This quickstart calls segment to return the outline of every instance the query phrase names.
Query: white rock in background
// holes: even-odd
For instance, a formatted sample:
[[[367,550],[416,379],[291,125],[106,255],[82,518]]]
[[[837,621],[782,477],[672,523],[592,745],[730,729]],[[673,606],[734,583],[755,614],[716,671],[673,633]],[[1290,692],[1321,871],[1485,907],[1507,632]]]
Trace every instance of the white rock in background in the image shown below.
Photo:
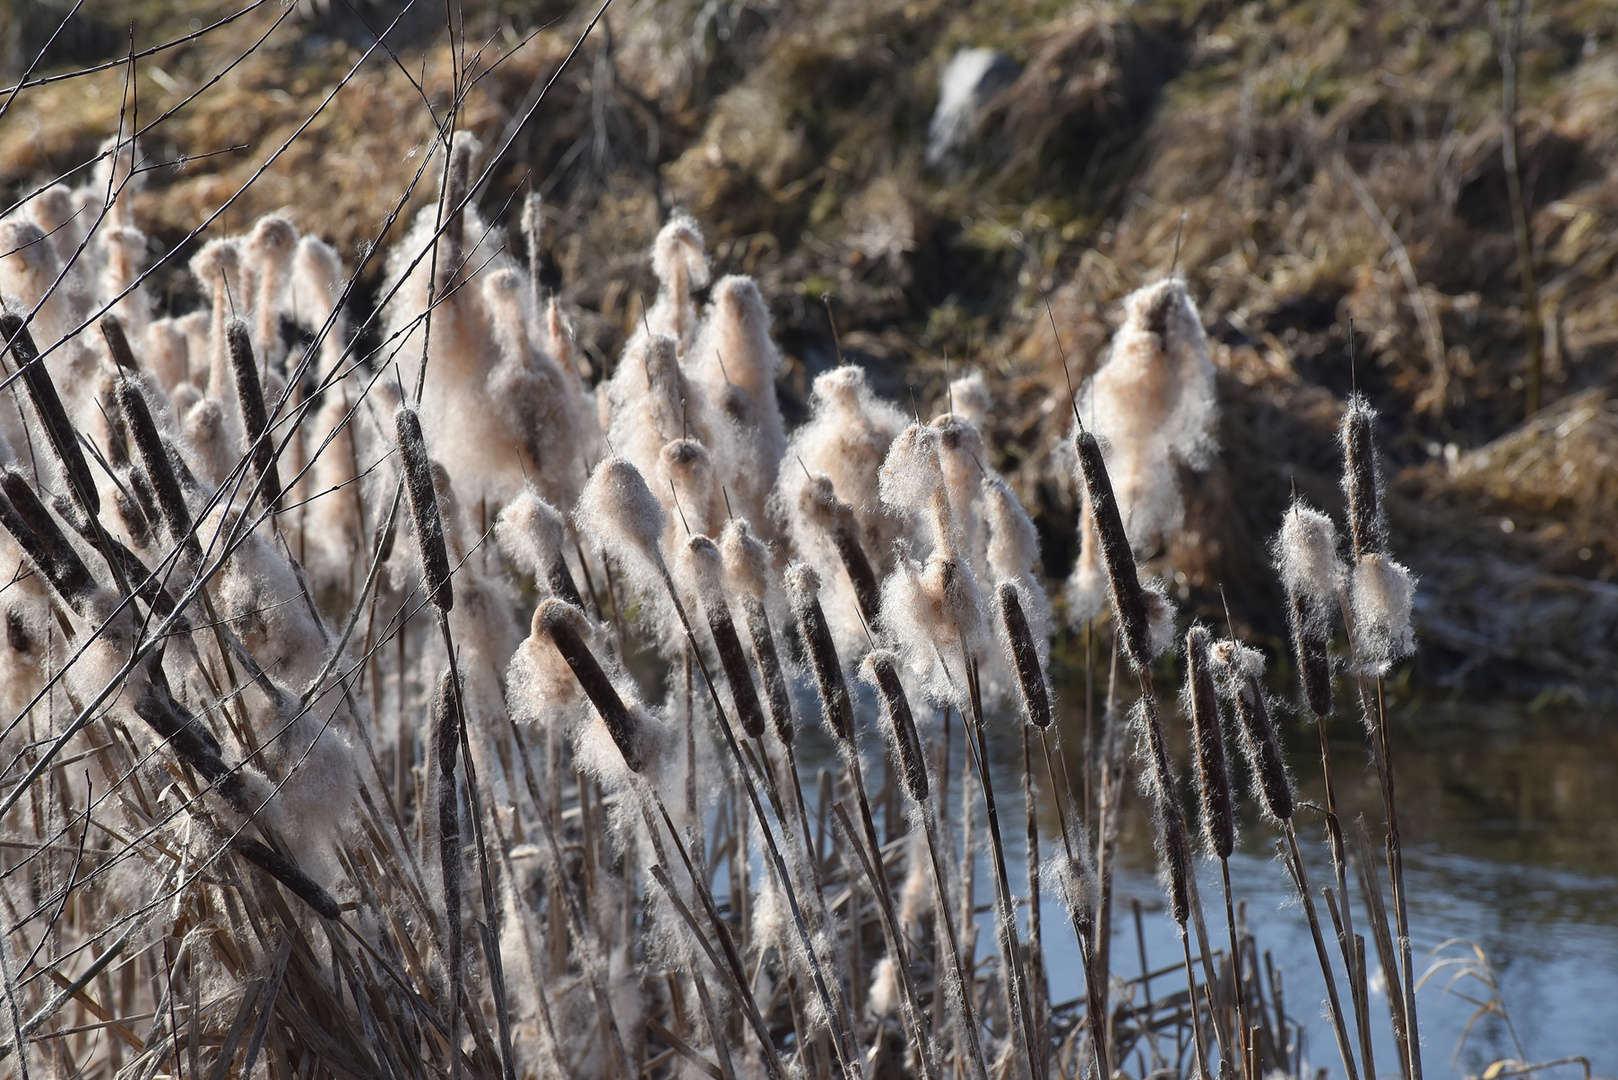
[[[978,110],[991,98],[1014,80],[1020,68],[1005,54],[986,48],[965,48],[958,51],[942,71],[939,81],[939,101],[930,123],[926,161],[931,168],[958,159],[974,134]]]

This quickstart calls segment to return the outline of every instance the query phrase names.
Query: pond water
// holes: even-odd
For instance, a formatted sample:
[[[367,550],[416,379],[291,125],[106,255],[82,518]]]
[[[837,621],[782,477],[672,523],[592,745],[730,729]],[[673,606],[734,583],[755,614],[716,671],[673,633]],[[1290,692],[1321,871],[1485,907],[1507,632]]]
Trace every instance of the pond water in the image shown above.
[[[1605,717],[1513,706],[1389,702],[1414,957],[1418,975],[1441,959],[1472,955],[1472,944],[1486,957],[1510,1023],[1495,1013],[1472,1020],[1491,989],[1469,976],[1445,989],[1452,967],[1434,974],[1416,993],[1427,1077],[1475,1076],[1505,1057],[1533,1062],[1583,1055],[1596,1075],[1618,1076],[1618,725]],[[1321,1067],[1335,1078],[1344,1075],[1324,1009],[1324,987],[1308,926],[1275,853],[1276,831],[1248,812],[1231,869],[1234,890],[1257,941],[1283,971],[1288,1013],[1304,1030],[1304,1076]],[[1156,877],[1149,826],[1137,802],[1126,807],[1115,912],[1114,973],[1131,979],[1142,971],[1131,900],[1141,901],[1147,967],[1158,970],[1177,960],[1181,950]],[[1362,811],[1378,848],[1382,834],[1381,796],[1357,722],[1341,721],[1329,728],[1340,813],[1346,825]],[[1020,739],[1004,736],[990,746],[1015,892],[1024,895]],[[1082,970],[1066,917],[1047,892],[1042,908],[1051,999],[1061,1001],[1083,994]],[[1324,801],[1316,733],[1289,721],[1289,755],[1302,800]],[[1367,945],[1375,985],[1372,1005],[1378,1075],[1397,1076],[1398,1066],[1373,948]],[[1296,822],[1316,889],[1332,877],[1319,813],[1300,808]],[[1217,863],[1200,869],[1211,934],[1223,941]],[[1071,704],[1062,721],[1074,783],[1082,776],[1082,718]],[[976,876],[980,908],[994,900],[990,868],[984,861]],[[1188,768],[1184,732],[1168,716],[1183,776]],[[978,951],[994,952],[994,930],[984,914]],[[1352,880],[1356,929],[1365,932],[1369,921]],[[1041,836],[1055,836],[1056,820],[1046,795]],[[819,732],[808,732],[802,763],[816,762]],[[1584,1073],[1578,1064],[1540,1074],[1570,1080]],[[961,740],[956,726],[953,795],[959,790]],[[1179,972],[1162,979],[1163,994],[1185,988]],[[1007,720],[991,728],[991,735],[1016,731]],[[1349,1001],[1339,965],[1336,976],[1346,1009]]]

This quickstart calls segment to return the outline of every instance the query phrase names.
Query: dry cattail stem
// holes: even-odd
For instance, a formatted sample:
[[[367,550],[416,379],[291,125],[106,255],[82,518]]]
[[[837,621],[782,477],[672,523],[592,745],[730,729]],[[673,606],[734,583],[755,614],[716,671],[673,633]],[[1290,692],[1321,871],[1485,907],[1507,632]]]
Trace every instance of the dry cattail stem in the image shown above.
[[[1145,591],[1141,586],[1132,549],[1126,534],[1100,445],[1093,434],[1081,430],[1075,440],[1084,485],[1091,505],[1114,607],[1118,617],[1120,638],[1131,665],[1139,670],[1151,661],[1149,616]]]
[[[281,491],[274,447],[268,437],[268,418],[257,366],[254,359],[249,326],[245,319],[233,317],[226,324],[227,345],[243,422],[243,428],[253,467],[259,477],[263,503],[274,511],[279,509]]]
[[[400,407],[395,416],[397,439],[405,476],[406,490],[420,548],[424,579],[428,598],[441,613],[447,614],[454,606],[454,595],[442,521],[433,481],[431,465],[417,414],[409,407]]]

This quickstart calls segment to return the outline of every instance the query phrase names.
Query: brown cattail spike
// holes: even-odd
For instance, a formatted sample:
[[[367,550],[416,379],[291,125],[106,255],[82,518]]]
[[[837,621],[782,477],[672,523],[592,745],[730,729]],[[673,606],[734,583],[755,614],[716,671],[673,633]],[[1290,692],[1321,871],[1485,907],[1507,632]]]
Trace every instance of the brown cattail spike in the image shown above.
[[[549,638],[559,654],[567,664],[599,715],[630,770],[639,773],[645,767],[637,744],[635,719],[578,631],[576,620],[582,616],[564,601],[553,598],[545,601],[536,614],[534,625]]]
[[[1092,432],[1080,431],[1076,438],[1076,446],[1082,475],[1091,505],[1126,657],[1134,668],[1140,669],[1149,664],[1152,655],[1150,630],[1146,596],[1140,584],[1134,556],[1126,534],[1100,446]]]
[[[748,663],[725,598],[716,586],[705,591],[701,598],[704,610],[725,677],[730,686],[735,709],[744,731],[751,738],[761,738],[764,731],[764,715]],[[704,536],[693,536],[687,543],[696,556],[716,568],[720,565],[720,553],[712,540]]]
[[[66,475],[77,506],[86,516],[93,517],[99,513],[99,497],[76,433],[62,404],[48,370],[40,358],[38,350],[24,321],[14,313],[0,314],[0,341],[8,342],[35,409]]]
[[[463,205],[467,200],[473,143],[468,133],[458,133],[452,141],[442,195],[442,241],[437,254],[436,277],[437,292],[441,294],[446,291],[454,279],[465,257]]]
[[[328,892],[305,873],[291,860],[263,844],[244,836],[237,836],[231,841],[230,848],[274,878],[326,919],[337,919],[341,914],[341,908]]]
[[[432,476],[432,470],[418,416],[411,408],[401,406],[396,414],[396,431],[405,477],[407,494],[421,552],[424,578],[429,599],[445,615],[453,608],[454,596],[443,528]]]
[[[898,761],[907,792],[918,805],[925,805],[930,790],[924,755],[911,708],[892,653],[880,650],[871,653],[867,660],[890,723]]]
[[[1341,422],[1340,435],[1344,457],[1343,483],[1355,556],[1384,552],[1387,544],[1387,528],[1380,501],[1379,475],[1373,429],[1375,414],[1363,396],[1356,394],[1350,398]]]
[[[789,684],[778,654],[768,614],[762,602],[752,598],[744,598],[742,602],[747,626],[762,679],[773,728],[779,740],[785,745],[791,745],[795,737],[795,725]]]
[[[244,430],[254,470],[259,475],[264,505],[278,511],[281,491],[273,445],[267,436],[268,418],[257,368],[253,355],[249,326],[245,319],[233,316],[226,324],[227,345],[242,415]]]
[[[1026,714],[1029,722],[1042,729],[1048,729],[1052,721],[1051,702],[1037,648],[1023,609],[1019,592],[1016,586],[1009,581],[1001,583],[999,590],[1000,609],[1018,678]]]
[[[1144,781],[1152,798],[1161,866],[1167,877],[1167,889],[1172,918],[1183,929],[1189,917],[1189,885],[1191,870],[1191,856],[1183,811],[1180,804],[1155,698],[1147,694],[1137,701],[1132,718],[1137,730],[1137,739],[1146,752],[1149,771]]]
[[[1220,859],[1228,859],[1232,854],[1234,843],[1233,803],[1222,728],[1218,708],[1218,699],[1209,657],[1210,635],[1205,627],[1195,625],[1186,636],[1187,671],[1186,684],[1186,703],[1191,718],[1196,748],[1197,776],[1204,836],[1210,850]]]
[[[1290,615],[1293,649],[1307,703],[1318,718],[1328,718],[1333,710],[1333,695],[1329,638],[1319,633],[1316,626],[1320,621],[1313,610],[1314,601],[1300,593],[1292,596]]]
[[[201,559],[201,548],[193,533],[192,519],[167,449],[161,438],[138,377],[125,375],[118,380],[116,387],[117,400],[147,477],[150,481],[157,506],[172,540],[183,545],[194,559]]]
[[[47,509],[21,474],[6,468],[0,474],[0,522],[13,536],[62,600],[78,614],[85,615],[89,609],[88,604],[97,587],[89,571]]]
[[[817,682],[826,721],[835,736],[846,744],[853,742],[853,710],[851,700],[833,638],[818,597],[819,579],[804,566],[796,581],[789,570],[789,592],[792,606]]]
[[[1266,810],[1276,819],[1283,822],[1291,819],[1294,809],[1291,779],[1260,681],[1262,663],[1258,653],[1233,641],[1222,641],[1212,650],[1222,669],[1221,691],[1234,708],[1240,725],[1242,747]]]
[[[138,370],[138,365],[129,344],[121,321],[116,315],[108,314],[101,318],[99,325],[111,355],[121,374],[131,374]]]

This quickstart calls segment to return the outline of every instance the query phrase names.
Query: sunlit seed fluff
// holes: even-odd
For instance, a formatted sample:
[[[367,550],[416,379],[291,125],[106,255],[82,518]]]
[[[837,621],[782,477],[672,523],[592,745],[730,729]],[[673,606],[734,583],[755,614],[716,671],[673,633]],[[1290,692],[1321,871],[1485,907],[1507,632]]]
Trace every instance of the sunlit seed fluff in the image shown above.
[[[1228,639],[1217,642],[1210,650],[1220,692],[1231,706],[1238,720],[1240,743],[1252,777],[1255,794],[1267,814],[1275,821],[1289,821],[1294,813],[1293,783],[1262,685],[1264,658],[1259,651]]]
[[[1413,654],[1415,646],[1412,616],[1416,581],[1410,571],[1384,554],[1372,553],[1361,556],[1355,563],[1350,580],[1350,599],[1355,619],[1355,650],[1357,659],[1371,673],[1382,675],[1397,661]]]
[[[853,707],[839,658],[819,600],[820,577],[813,567],[801,562],[789,566],[785,579],[789,598],[814,673],[822,704],[824,719],[831,732],[844,743],[851,743],[853,738]]]
[[[648,487],[643,476],[633,464],[619,457],[608,457],[597,465],[581,493],[574,517],[580,528],[610,556],[624,562],[644,561],[654,567],[663,565],[659,542],[669,521],[663,505]]]
[[[1339,439],[1344,459],[1342,484],[1347,505],[1354,557],[1385,552],[1387,543],[1387,525],[1382,506],[1381,478],[1374,437],[1375,412],[1363,396],[1355,393],[1347,402],[1339,428]]]
[[[808,477],[800,492],[799,507],[805,519],[824,531],[846,571],[862,616],[867,626],[874,627],[880,607],[880,590],[875,571],[862,542],[859,521],[852,507],[838,498],[829,477],[821,474]]]
[[[879,471],[879,491],[882,502],[897,512],[916,516],[930,522],[936,521],[940,509],[944,515],[944,526],[932,539],[935,544],[947,544],[951,542],[947,495],[939,451],[940,434],[936,428],[911,423],[894,439]]]
[[[1197,782],[1204,838],[1210,851],[1220,859],[1229,859],[1234,843],[1234,817],[1227,759],[1210,654],[1211,638],[1206,628],[1199,625],[1191,627],[1185,642],[1186,678],[1182,696],[1182,709],[1191,719],[1196,752]]]
[[[530,486],[526,488],[502,509],[496,521],[495,537],[502,554],[522,573],[531,577],[540,585],[567,602],[582,608],[582,600],[565,558],[566,520]]]
[[[1335,612],[1338,592],[1345,571],[1338,553],[1338,538],[1336,528],[1331,518],[1298,500],[1291,505],[1284,515],[1281,529],[1274,544],[1275,563],[1287,593],[1307,596],[1321,618],[1328,619]]]
[[[421,554],[424,579],[429,600],[443,613],[449,612],[455,603],[443,525],[433,480],[431,464],[416,412],[402,405],[395,415],[396,432],[405,478],[409,504]]]
[[[888,650],[874,650],[866,656],[860,667],[860,676],[878,691],[887,725],[889,739],[907,791],[912,801],[921,806],[927,805],[929,782],[924,753],[909,702],[899,672],[899,658]]]
[[[710,273],[702,235],[696,221],[686,213],[675,213],[658,234],[652,250],[652,268],[661,285],[656,300],[646,317],[654,332],[674,337],[683,353],[693,342],[697,329],[697,315],[691,292],[708,285]]]
[[[298,231],[287,218],[278,214],[269,214],[258,219],[245,242],[245,255],[254,262],[256,270],[255,295],[252,299],[255,340],[260,354],[268,364],[278,366],[283,352],[280,329],[280,317],[286,309],[285,296],[290,282],[292,261],[298,238]]]

